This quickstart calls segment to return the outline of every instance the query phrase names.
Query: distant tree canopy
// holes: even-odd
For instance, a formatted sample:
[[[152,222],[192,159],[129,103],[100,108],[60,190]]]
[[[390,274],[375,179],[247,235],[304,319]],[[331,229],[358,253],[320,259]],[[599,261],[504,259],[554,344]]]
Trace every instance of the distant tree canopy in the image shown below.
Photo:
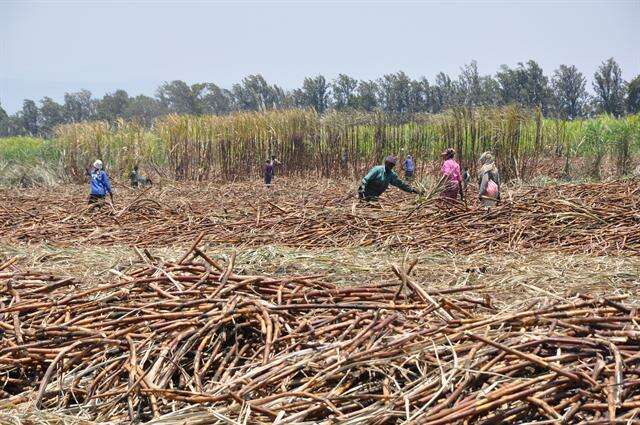
[[[0,136],[15,135],[27,135],[51,137],[57,125],[92,120],[103,120],[113,124],[120,119],[136,119],[149,127],[157,117],[170,113],[201,115],[206,114],[223,115],[238,111],[252,111],[293,108],[314,108],[319,114],[331,110],[380,111],[401,121],[416,113],[436,113],[455,107],[501,106],[515,103],[523,106],[540,108],[545,116],[572,120],[598,113],[607,113],[616,116],[640,111],[640,75],[627,83],[622,78],[622,70],[614,59],[610,58],[603,62],[594,75],[592,83],[593,95],[588,95],[586,77],[573,65],[560,65],[548,78],[538,63],[532,60],[518,64],[513,68],[503,64],[494,75],[481,75],[476,60],[461,67],[459,75],[454,78],[440,71],[431,82],[424,77],[415,80],[402,71],[385,75],[375,80],[358,80],[346,74],[340,74],[331,81],[320,75],[305,78],[300,88],[288,90],[267,82],[261,74],[249,75],[228,89],[209,82],[191,84],[178,80],[163,83],[157,90],[154,97],[139,95],[132,98],[125,90],[116,90],[97,99],[87,90],[65,94],[63,103],[59,104],[47,96],[37,102],[25,98],[21,111],[9,116],[0,105]]]
[[[620,67],[614,59],[610,58],[601,65],[594,75],[593,88],[596,94],[595,99],[595,103],[600,111],[611,114],[615,116],[621,116],[624,112],[625,84],[621,76],[622,72]]]
[[[629,82],[627,89],[628,94],[627,95],[626,103],[627,113],[632,114],[640,112],[640,75],[639,75]]]
[[[557,114],[564,119],[574,119],[583,116],[584,111],[588,100],[588,95],[585,88],[586,84],[586,80],[583,74],[579,72],[575,66],[562,65],[555,70],[552,79],[552,96]]]

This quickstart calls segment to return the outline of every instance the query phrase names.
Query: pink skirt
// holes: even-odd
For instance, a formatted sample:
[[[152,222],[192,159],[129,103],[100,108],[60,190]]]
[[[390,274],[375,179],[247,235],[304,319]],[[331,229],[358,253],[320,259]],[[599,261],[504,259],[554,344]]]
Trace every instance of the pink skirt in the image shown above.
[[[459,186],[457,181],[449,181],[444,189],[441,194],[442,197],[451,199],[455,199],[458,197],[459,193]]]

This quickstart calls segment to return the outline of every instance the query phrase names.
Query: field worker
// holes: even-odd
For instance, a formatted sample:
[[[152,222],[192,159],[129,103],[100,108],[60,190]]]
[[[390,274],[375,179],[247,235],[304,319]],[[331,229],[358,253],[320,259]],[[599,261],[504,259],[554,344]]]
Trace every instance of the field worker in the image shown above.
[[[342,168],[346,170],[348,165],[348,153],[346,149],[343,149],[342,152],[340,159],[341,165]]]
[[[468,186],[470,179],[470,174],[468,170],[464,168],[462,170],[462,179],[463,183],[462,184],[463,188],[463,192],[467,193],[466,192],[466,190]]]
[[[366,175],[363,179],[358,191],[359,198],[368,201],[377,199],[387,189],[390,184],[397,187],[406,192],[411,193],[421,193],[417,190],[412,188],[406,183],[401,180],[393,171],[397,159],[393,156],[386,156],[384,165],[374,166]]]
[[[485,152],[481,156],[478,162],[478,171],[479,197],[481,204],[486,207],[490,207],[496,205],[500,199],[500,178],[498,170],[495,164],[493,155],[489,152]]]
[[[130,174],[131,187],[133,188],[137,188],[141,186],[150,186],[152,183],[150,179],[141,175],[139,172],[139,167],[137,164],[133,167],[133,171]]]
[[[104,202],[105,197],[107,193],[109,194],[112,202],[113,202],[113,194],[108,175],[103,169],[103,165],[102,161],[98,159],[93,164],[93,169],[90,173],[90,189],[89,204],[98,204],[100,207]]]
[[[413,179],[415,168],[415,164],[412,155],[408,154],[406,158],[403,163],[403,168],[405,172],[405,180],[409,180]]]
[[[452,148],[449,148],[442,153],[444,162],[441,168],[442,175],[445,177],[445,187],[442,193],[442,196],[448,199],[456,199],[459,193],[461,200],[464,200],[461,171],[459,164],[454,160],[455,152]]]
[[[263,172],[264,182],[267,188],[270,187],[272,179],[274,175],[274,170],[275,166],[272,160],[267,159],[263,167]]]
[[[275,176],[275,169],[276,165],[281,165],[281,162],[276,159],[275,155],[271,155],[270,164],[272,167],[272,177]]]

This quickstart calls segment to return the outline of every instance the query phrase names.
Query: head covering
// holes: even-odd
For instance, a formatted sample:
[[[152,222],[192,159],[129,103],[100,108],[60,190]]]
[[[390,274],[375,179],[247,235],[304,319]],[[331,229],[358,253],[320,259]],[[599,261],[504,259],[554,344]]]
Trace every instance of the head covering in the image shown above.
[[[446,159],[452,158],[455,156],[455,152],[453,148],[447,148],[442,154],[443,157],[448,158]]]
[[[491,152],[488,151],[483,153],[480,157],[478,161],[478,178],[481,179],[483,175],[487,172],[497,172],[497,168],[494,162],[494,158]]]
[[[98,159],[93,163],[93,166],[94,168],[99,170],[102,169],[103,165],[102,161]]]
[[[482,154],[479,159],[479,165],[482,166],[489,163],[493,163],[494,161],[493,154],[492,156],[491,152],[487,151]]]
[[[390,155],[385,158],[385,163],[389,163],[395,165],[397,161],[395,157],[396,156]]]

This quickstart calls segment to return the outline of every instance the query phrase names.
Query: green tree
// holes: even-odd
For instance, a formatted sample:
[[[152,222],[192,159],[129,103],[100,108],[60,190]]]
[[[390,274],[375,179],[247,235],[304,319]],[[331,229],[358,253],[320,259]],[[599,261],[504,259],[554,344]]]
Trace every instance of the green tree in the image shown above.
[[[50,97],[45,97],[39,102],[41,103],[39,116],[40,122],[39,124],[40,132],[43,136],[48,138],[53,136],[55,126],[65,123],[64,110],[63,106],[54,101]]]
[[[461,72],[459,76],[459,86],[464,99],[462,103],[466,106],[478,106],[481,104],[482,94],[481,78],[478,71],[477,63],[474,59],[470,64],[466,65],[461,68]]]
[[[585,106],[588,96],[585,88],[586,80],[582,73],[579,72],[575,66],[560,65],[554,72],[552,79],[552,88],[556,111],[561,118],[568,119],[574,119],[583,116]]]
[[[622,78],[622,72],[620,67],[613,58],[609,58],[607,61],[603,62],[594,76],[593,88],[595,92],[595,102],[600,112],[608,113],[618,117],[622,115],[624,111],[624,82]]]
[[[520,64],[519,65],[524,75],[524,89],[522,95],[524,105],[531,107],[540,107],[543,113],[547,113],[550,102],[551,94],[549,87],[548,79],[544,74],[542,69],[534,60],[529,60],[526,65]]]
[[[0,122],[0,137],[23,136],[28,134],[23,125],[22,117],[18,114],[8,116],[6,120]]]
[[[324,76],[318,75],[317,77],[305,77],[301,91],[297,93],[297,95],[302,107],[311,107],[321,114],[327,109],[329,102],[330,88]]]
[[[235,107],[240,110],[252,110],[254,111],[280,108],[284,104],[285,96],[284,90],[277,86],[270,86],[260,74],[244,77],[242,82],[234,85],[231,91],[234,97]]]
[[[461,70],[457,86],[462,105],[473,107],[478,106],[490,106],[498,104],[498,83],[490,76],[481,76],[478,71],[477,63],[474,59],[470,64],[464,66]]]
[[[223,115],[232,112],[234,106],[233,101],[233,94],[228,90],[221,88],[215,84],[211,83],[205,83],[205,91],[202,97],[203,108],[203,112],[208,114]]]
[[[499,105],[499,86],[497,81],[490,75],[480,77],[480,94],[479,105],[486,106],[495,106]]]
[[[175,80],[171,82],[165,82],[157,89],[157,97],[166,109],[174,113],[198,115],[202,113],[202,106],[200,98],[201,94],[205,87],[204,84],[194,84],[190,86],[183,81],[179,80]]]
[[[431,103],[431,99],[430,86],[428,81],[424,76],[419,80],[414,80],[410,82],[410,91],[408,111],[413,113],[430,111]]]
[[[129,119],[139,120],[144,126],[151,126],[154,120],[159,117],[168,113],[168,111],[164,105],[157,99],[142,95],[131,98],[125,111],[125,116]]]
[[[65,122],[70,123],[88,121],[95,118],[95,102],[91,97],[91,92],[87,90],[80,90],[82,91],[71,93],[65,93],[64,98],[64,110]]]
[[[628,114],[634,114],[640,112],[640,74],[628,83],[627,90],[626,106]]]
[[[411,96],[411,80],[403,71],[393,74],[387,74],[378,80],[378,85],[379,89],[378,93],[379,103],[382,110],[387,113],[399,116],[402,116],[410,112]]]
[[[357,108],[357,93],[358,81],[344,74],[339,74],[337,78],[331,83],[331,89],[333,100],[333,107],[337,110],[341,110],[347,108]]]
[[[431,113],[437,113],[449,108],[458,105],[458,90],[455,84],[447,74],[441,72],[436,75],[435,83],[431,88]]]
[[[530,60],[525,64],[521,63],[514,69],[510,68],[506,65],[502,65],[496,74],[499,90],[499,102],[504,105],[508,104],[515,103],[528,107],[540,107],[545,114],[548,110],[551,102],[551,91],[549,87],[548,79],[544,74],[542,69],[534,60]]]
[[[0,106],[0,137],[4,137],[9,136],[10,117],[8,115],[1,105]]]
[[[505,105],[512,103],[521,103],[522,99],[521,94],[524,76],[520,72],[505,65],[501,65],[499,70],[496,74],[496,78],[499,88],[499,96],[500,104]]]
[[[8,119],[8,115],[4,109],[2,107],[0,102],[0,122],[4,121]]]
[[[101,100],[97,102],[96,111],[98,119],[105,120],[111,123],[115,122],[117,119],[126,117],[126,111],[130,101],[130,98],[127,92],[123,90],[117,90],[113,93],[106,93]]]
[[[28,135],[33,136],[37,136],[39,133],[39,128],[38,124],[40,120],[39,115],[39,111],[34,101],[29,99],[25,99],[23,103],[23,107],[20,116],[22,122],[22,126],[26,131]]]
[[[357,88],[356,103],[358,108],[366,111],[370,112],[374,110],[379,106],[377,97],[378,87],[377,83],[374,81],[360,81]]]

